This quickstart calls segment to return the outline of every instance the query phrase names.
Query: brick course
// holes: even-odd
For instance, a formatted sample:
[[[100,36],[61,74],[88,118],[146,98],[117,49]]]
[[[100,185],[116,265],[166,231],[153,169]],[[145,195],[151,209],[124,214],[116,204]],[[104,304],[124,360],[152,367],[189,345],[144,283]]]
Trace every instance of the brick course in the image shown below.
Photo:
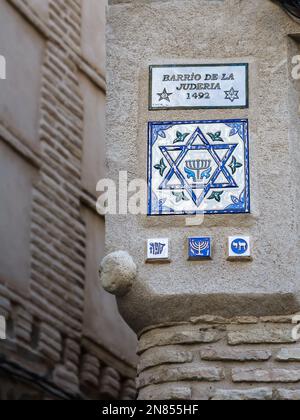
[[[151,327],[141,333],[139,349],[140,353],[138,384],[139,392],[139,399],[210,400],[294,400],[299,399],[300,379],[300,371],[299,356],[300,344],[293,339],[292,331],[295,326],[292,322],[292,317],[245,318],[223,319],[219,317],[204,316],[179,325]],[[213,331],[215,335],[209,341],[207,336]],[[202,333],[200,340],[198,335]]]

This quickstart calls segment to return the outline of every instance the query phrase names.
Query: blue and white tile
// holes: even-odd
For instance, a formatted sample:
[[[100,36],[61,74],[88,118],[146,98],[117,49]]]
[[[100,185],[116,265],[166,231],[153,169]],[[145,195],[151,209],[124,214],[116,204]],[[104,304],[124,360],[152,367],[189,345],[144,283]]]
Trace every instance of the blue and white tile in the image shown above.
[[[148,215],[189,214],[205,214],[250,213],[249,147],[248,120],[219,120],[213,121],[149,122],[148,154]]]
[[[229,259],[251,258],[251,244],[250,237],[248,236],[236,235],[238,236],[230,236],[228,239],[228,253]]]
[[[212,241],[210,237],[193,237],[188,239],[188,255],[190,260],[194,260],[211,259],[212,257]]]

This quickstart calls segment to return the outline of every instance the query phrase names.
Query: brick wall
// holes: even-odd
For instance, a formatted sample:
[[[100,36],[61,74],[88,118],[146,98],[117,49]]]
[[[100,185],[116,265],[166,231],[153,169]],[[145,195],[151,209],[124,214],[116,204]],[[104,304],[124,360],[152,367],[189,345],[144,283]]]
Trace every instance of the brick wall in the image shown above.
[[[84,130],[84,104],[80,83],[81,77],[86,77],[101,94],[105,94],[105,76],[94,64],[85,58],[81,46],[82,20],[82,0],[49,0],[45,9],[45,1],[7,0],[10,8],[9,13],[23,19],[41,39],[44,45],[42,65],[40,71],[40,96],[35,98],[38,108],[37,142],[34,147],[22,137],[22,133],[18,132],[0,116],[0,130],[1,140],[34,169],[36,175],[32,184],[30,216],[27,220],[30,244],[22,241],[22,247],[30,250],[29,277],[24,274],[22,283],[28,285],[21,294],[21,288],[13,288],[9,275],[0,279],[0,314],[6,316],[8,340],[0,342],[0,381],[3,392],[0,398],[10,397],[17,399],[25,396],[35,398],[92,398],[135,399],[135,367],[131,360],[121,358],[102,344],[101,337],[95,337],[95,341],[85,339],[84,320],[86,308],[87,256],[87,244],[89,240],[85,219],[81,216],[85,207],[98,217],[95,208],[96,198],[93,191],[89,191],[82,185]],[[109,329],[106,334],[117,336],[119,325]],[[124,345],[134,350],[135,342],[131,340]],[[15,197],[15,206],[22,206],[23,202]],[[38,6],[44,1],[42,11]],[[10,254],[13,262],[14,248]],[[16,386],[15,374],[19,378]]]
[[[139,346],[140,361],[138,368],[139,375],[137,380],[139,391],[139,399],[192,400],[296,400],[300,399],[300,345],[293,338],[292,331],[295,326],[292,322],[292,317],[276,317],[260,318],[244,317],[231,319],[209,316],[205,316],[193,319],[188,323],[183,323],[176,325],[163,325],[146,330],[140,335]]]

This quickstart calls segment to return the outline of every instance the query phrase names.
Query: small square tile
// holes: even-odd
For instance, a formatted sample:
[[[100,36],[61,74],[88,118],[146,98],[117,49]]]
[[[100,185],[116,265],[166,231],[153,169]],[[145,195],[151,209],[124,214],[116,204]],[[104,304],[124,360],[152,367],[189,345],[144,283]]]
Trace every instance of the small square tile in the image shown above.
[[[250,237],[246,236],[230,236],[228,240],[228,251],[229,259],[240,259],[247,258],[247,259],[251,258],[251,248]]]
[[[188,243],[188,248],[189,260],[211,259],[212,255],[212,251],[211,248],[212,242],[210,237],[192,237],[194,238],[189,238]]]
[[[152,261],[168,261],[169,259],[169,239],[167,238],[157,238],[153,239],[148,239],[147,244],[147,261],[151,262]]]
[[[149,122],[148,154],[148,215],[205,214],[223,214],[250,213],[249,141],[248,126],[248,120],[216,120],[208,121]]]

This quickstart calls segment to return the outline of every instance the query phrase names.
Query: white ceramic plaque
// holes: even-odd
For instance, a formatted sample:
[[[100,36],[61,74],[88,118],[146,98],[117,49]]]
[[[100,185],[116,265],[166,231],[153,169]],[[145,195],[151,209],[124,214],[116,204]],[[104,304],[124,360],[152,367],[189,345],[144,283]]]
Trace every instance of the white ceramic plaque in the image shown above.
[[[162,66],[156,65],[150,66],[150,86],[149,109],[152,110],[167,109],[228,108],[248,108],[248,64],[217,64],[213,65],[166,65]]]
[[[167,238],[155,238],[153,239],[148,239],[147,246],[147,260],[150,261],[168,260],[169,258],[169,239]]]

